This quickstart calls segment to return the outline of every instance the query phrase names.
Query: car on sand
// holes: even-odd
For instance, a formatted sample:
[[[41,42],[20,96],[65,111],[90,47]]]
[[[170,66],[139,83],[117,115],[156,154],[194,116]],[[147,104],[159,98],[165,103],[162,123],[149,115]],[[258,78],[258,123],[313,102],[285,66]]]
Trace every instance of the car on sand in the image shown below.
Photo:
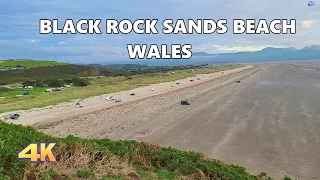
[[[187,101],[189,100],[181,100],[181,105],[189,105],[191,104]]]
[[[106,99],[106,100],[111,101],[115,100],[115,96],[108,96]]]
[[[16,120],[21,116],[18,114],[14,114],[10,116],[10,119]]]
[[[76,103],[75,106],[77,108],[82,108],[84,106],[79,103]]]

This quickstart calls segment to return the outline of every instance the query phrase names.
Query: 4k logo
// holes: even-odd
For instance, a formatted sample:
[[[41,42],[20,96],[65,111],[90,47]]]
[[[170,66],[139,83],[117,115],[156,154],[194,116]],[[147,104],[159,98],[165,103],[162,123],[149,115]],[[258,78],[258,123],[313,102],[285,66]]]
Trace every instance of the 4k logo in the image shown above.
[[[51,162],[55,162],[56,160],[55,156],[54,155],[54,149],[56,145],[56,143],[31,143],[23,149],[18,153],[18,158],[21,160],[28,160],[32,162],[43,162],[47,160]]]

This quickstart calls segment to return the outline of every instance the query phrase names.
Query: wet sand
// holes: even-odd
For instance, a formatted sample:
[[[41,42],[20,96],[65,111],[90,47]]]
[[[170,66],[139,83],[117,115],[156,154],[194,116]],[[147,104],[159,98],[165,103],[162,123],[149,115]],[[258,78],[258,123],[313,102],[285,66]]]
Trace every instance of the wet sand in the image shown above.
[[[220,90],[214,91],[198,99],[190,107],[178,107],[169,111],[154,119],[144,127],[152,132],[136,137],[141,140],[146,140],[163,145],[189,150],[200,151],[214,158],[219,159],[227,163],[234,163],[248,168],[249,172],[257,174],[263,171],[268,173],[273,178],[280,179],[285,175],[300,179],[320,179],[320,85],[320,71],[310,70],[309,64],[278,64],[267,66],[255,76],[247,78],[240,84],[233,84]],[[318,70],[319,66],[313,68]]]
[[[57,117],[48,121],[39,123],[34,126],[43,132],[58,136],[65,136],[69,134],[91,138],[130,139],[135,139],[152,142],[165,146],[170,146],[181,149],[202,152],[216,159],[246,167],[250,173],[258,174],[263,171],[275,179],[281,179],[286,174],[296,179],[320,179],[320,62],[298,62],[276,63],[260,64],[259,66],[194,85],[172,91],[162,93],[166,99],[160,99],[158,95],[145,98],[110,108],[98,109],[69,117]],[[190,100],[191,106],[180,106],[179,101],[186,98]],[[242,83],[233,83],[240,79]]]

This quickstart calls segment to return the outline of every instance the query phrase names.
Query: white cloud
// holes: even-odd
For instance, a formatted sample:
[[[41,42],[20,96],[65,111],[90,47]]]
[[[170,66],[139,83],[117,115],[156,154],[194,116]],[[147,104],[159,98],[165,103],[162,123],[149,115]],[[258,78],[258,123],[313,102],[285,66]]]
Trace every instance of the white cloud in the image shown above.
[[[311,28],[314,24],[319,23],[320,23],[320,21],[318,20],[306,20],[298,22],[301,26],[303,28],[307,29]]]
[[[40,42],[40,40],[36,39],[29,39],[30,42],[35,43]]]
[[[244,39],[236,39],[235,42],[241,44],[252,44],[252,41],[251,41]],[[264,35],[266,34],[262,34],[260,35]]]
[[[302,48],[306,46],[313,45],[319,45],[320,43],[320,39],[309,39],[293,38],[287,38],[282,40],[282,44],[289,46],[291,45],[291,46],[295,45],[293,46],[297,48]]]
[[[247,45],[233,45],[229,46],[221,45],[211,45],[212,50],[216,52],[236,52],[253,51],[258,51],[264,49],[266,47],[268,47],[283,48],[288,46],[280,45]]]

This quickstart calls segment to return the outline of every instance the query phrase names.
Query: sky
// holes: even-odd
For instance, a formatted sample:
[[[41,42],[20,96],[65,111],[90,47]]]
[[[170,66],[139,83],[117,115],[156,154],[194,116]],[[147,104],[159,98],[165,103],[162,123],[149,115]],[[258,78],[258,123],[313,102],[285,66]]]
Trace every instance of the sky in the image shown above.
[[[92,1],[82,0],[53,0],[49,1],[39,0],[0,0],[0,5],[2,9],[0,13],[0,59],[32,59],[53,60],[74,63],[103,63],[128,60],[127,44],[192,44],[192,52],[205,52],[214,54],[243,51],[253,51],[260,50],[266,47],[291,47],[300,48],[310,45],[320,45],[320,2],[313,7],[308,7],[308,0],[257,0],[214,0],[154,0],[144,1],[120,0],[116,1],[96,0]],[[139,19],[157,19],[161,22],[165,19],[227,19],[229,31],[225,34],[194,34],[182,35],[154,34],[105,34],[39,34],[39,19],[59,19],[60,23],[67,19],[100,19],[104,20],[109,19],[128,19],[132,20]],[[232,34],[232,19],[266,19],[270,21],[274,19],[297,19],[297,34],[242,34],[238,35]],[[104,33],[104,22],[100,26]]]

